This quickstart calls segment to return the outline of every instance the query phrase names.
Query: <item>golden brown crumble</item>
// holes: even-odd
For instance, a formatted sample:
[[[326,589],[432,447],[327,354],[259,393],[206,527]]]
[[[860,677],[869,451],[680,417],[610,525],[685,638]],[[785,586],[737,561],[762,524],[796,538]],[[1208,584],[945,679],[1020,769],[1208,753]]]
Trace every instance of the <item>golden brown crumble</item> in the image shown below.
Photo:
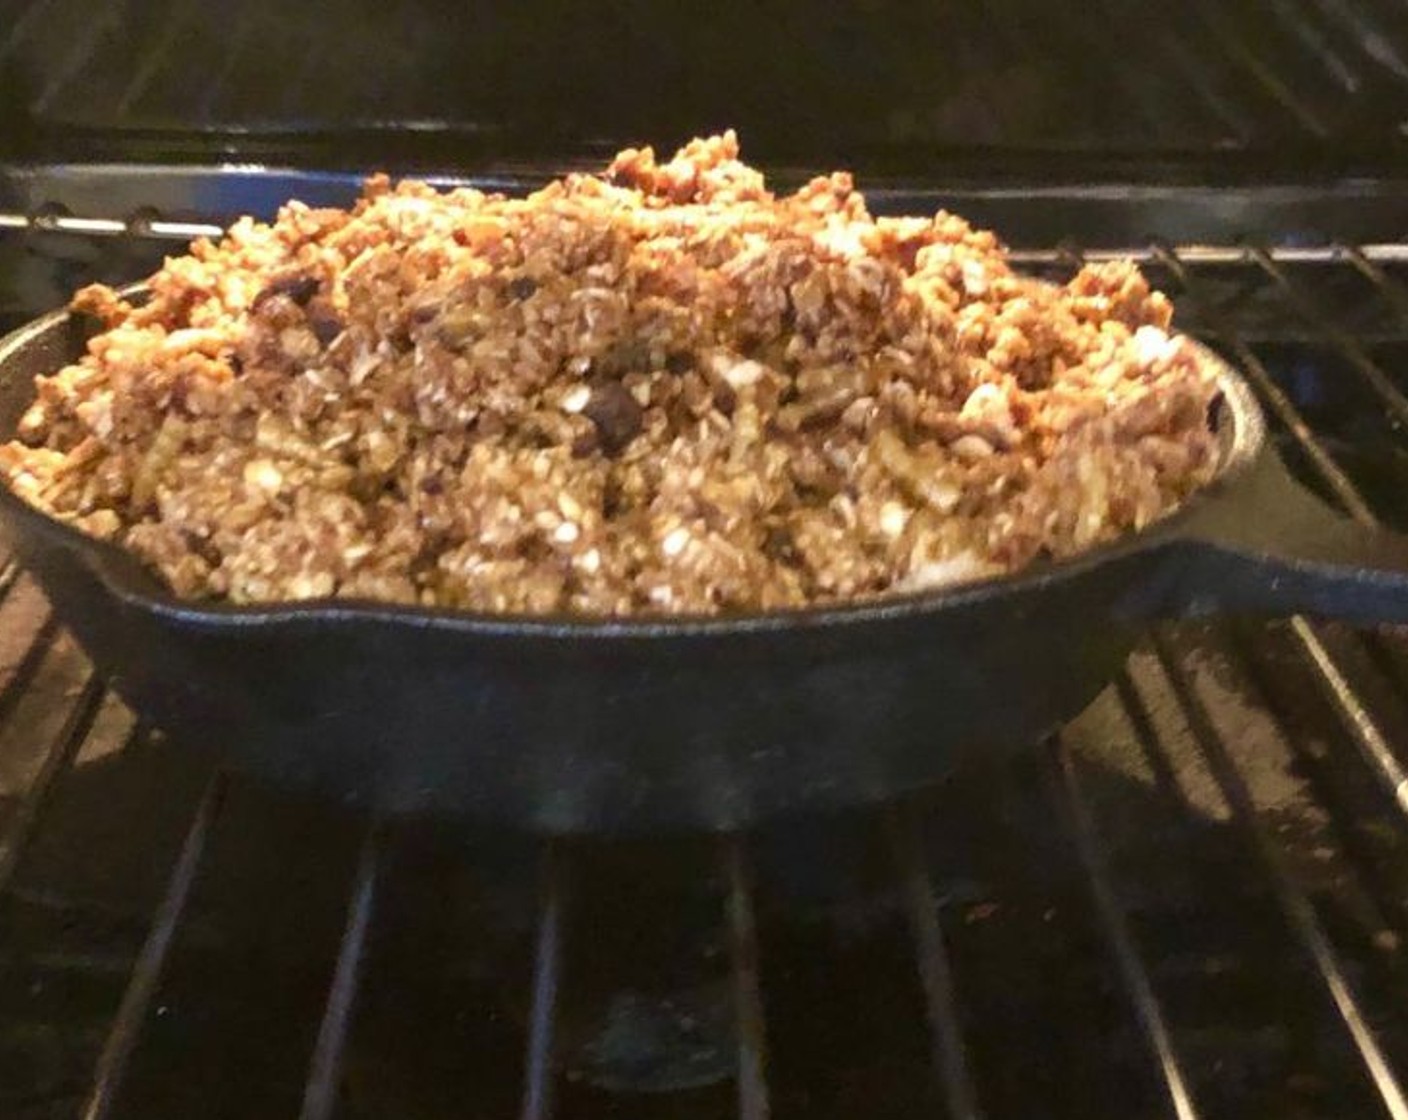
[[[218,245],[202,239],[150,279],[151,300],[132,307],[101,286],[79,292],[73,304],[104,324],[80,361],[37,381],[37,399],[0,457],[0,477],[35,506],[137,553],[181,595],[249,602],[344,596],[500,612],[705,613],[799,606],[947,583],[1074,553],[1160,518],[1212,474],[1216,452],[1206,419],[1214,377],[1182,338],[1168,334],[1171,307],[1129,263],[1089,267],[1060,288],[1013,274],[995,237],[954,217],[873,219],[845,172],[816,179],[791,196],[774,197],[729,134],[692,142],[664,164],[648,149],[623,151],[602,176],[571,175],[524,199],[373,178],[351,212],[289,203],[271,225],[242,219]]]

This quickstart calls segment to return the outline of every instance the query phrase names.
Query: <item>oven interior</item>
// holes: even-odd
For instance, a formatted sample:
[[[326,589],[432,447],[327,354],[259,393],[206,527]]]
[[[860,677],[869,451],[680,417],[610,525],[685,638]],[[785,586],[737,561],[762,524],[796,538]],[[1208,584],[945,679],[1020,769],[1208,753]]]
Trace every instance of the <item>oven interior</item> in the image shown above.
[[[113,1118],[786,1117],[1408,1117],[1408,639],[1398,630],[1229,619],[1158,628],[1086,714],[1021,757],[883,810],[779,823],[746,835],[550,840],[462,824],[372,820],[230,776],[134,720],[93,673],[28,577],[0,556],[0,1116]],[[1025,268],[1056,278],[1097,257],[1134,255],[1179,307],[1179,323],[1234,360],[1256,387],[1282,450],[1301,478],[1354,517],[1408,531],[1408,12],[1399,0],[1196,0],[1156,11],[1130,0],[798,6],[522,5],[198,3],[194,0],[8,0],[0,4],[0,320],[13,324],[61,302],[80,283],[137,279],[191,237],[290,198],[342,203],[374,167],[519,188],[647,139],[664,148],[709,128],[738,127],[746,155],[786,179],[835,165],[854,167],[876,211],[953,209],[1000,232]]]

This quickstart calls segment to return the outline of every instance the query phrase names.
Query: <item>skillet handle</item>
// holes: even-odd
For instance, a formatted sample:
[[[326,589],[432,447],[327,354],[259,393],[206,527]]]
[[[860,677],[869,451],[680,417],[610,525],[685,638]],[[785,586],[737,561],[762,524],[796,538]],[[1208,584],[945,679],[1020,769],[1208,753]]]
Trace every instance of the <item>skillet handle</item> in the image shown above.
[[[1174,594],[1164,601],[1163,614],[1182,618],[1219,612],[1283,616],[1300,613],[1364,624],[1408,622],[1408,535],[1365,526],[1339,513],[1295,481],[1276,453],[1269,446],[1222,494],[1204,504],[1179,531],[1172,550],[1177,558]]]

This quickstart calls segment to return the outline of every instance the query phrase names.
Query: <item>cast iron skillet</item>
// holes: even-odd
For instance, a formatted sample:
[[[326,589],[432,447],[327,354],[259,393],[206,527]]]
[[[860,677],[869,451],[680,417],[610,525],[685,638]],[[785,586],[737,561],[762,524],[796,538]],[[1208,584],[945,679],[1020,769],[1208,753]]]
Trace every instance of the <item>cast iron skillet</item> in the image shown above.
[[[111,684],[137,711],[181,741],[209,746],[233,768],[390,812],[497,819],[549,831],[735,827],[773,815],[880,799],[941,779],[968,758],[1028,746],[1079,712],[1117,672],[1148,619],[1223,611],[1320,614],[1362,622],[1408,621],[1408,538],[1366,530],[1335,514],[1292,480],[1268,443],[1262,416],[1243,378],[1208,352],[1220,370],[1223,463],[1219,478],[1175,515],[1144,532],[1065,562],[965,587],[840,607],[724,619],[608,621],[484,616],[346,601],[243,608],[177,601],[133,559],[36,512],[0,486],[0,526]],[[78,322],[58,312],[0,341],[0,440],[7,439],[33,394],[32,378],[76,358],[85,340]]]

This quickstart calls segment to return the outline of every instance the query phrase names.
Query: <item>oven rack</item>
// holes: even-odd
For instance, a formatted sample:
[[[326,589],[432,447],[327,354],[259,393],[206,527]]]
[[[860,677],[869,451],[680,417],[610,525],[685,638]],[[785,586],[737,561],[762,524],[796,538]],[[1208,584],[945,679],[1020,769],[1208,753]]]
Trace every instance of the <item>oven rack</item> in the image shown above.
[[[1148,891],[1122,861],[1131,830],[1099,788],[1115,747],[1138,756],[1141,778],[1196,833],[1203,818],[1222,824],[1238,877],[1254,882],[1279,922],[1288,957],[1304,962],[1319,1010],[1312,1032],[1329,1032],[1335,1043],[1292,1048],[1318,1054],[1322,1068],[1284,1091],[1322,1093],[1371,1114],[1408,1118],[1408,1023],[1400,1016],[1407,970],[1399,958],[1408,913],[1408,641],[1389,630],[1359,633],[1298,618],[1264,629],[1239,622],[1159,628],[1092,712],[1033,751],[1034,799],[1056,828],[1056,845],[1031,860],[1067,861],[1081,887],[1079,923],[1093,929],[1114,999],[1128,1019],[1148,1114],[1186,1120],[1228,1113],[1237,1089],[1220,1080],[1219,1062],[1238,1064],[1239,1039],[1184,1030],[1170,950],[1150,929]],[[1120,249],[1043,248],[1015,258],[1028,266],[1066,273],[1086,259],[1133,255],[1169,286],[1197,332],[1249,376],[1282,442],[1324,492],[1364,524],[1402,522],[1408,512],[1373,500],[1298,400],[1286,347],[1319,355],[1372,401],[1398,443],[1408,416],[1408,376],[1380,355],[1408,333],[1408,245],[1151,245]],[[60,631],[23,573],[11,562],[0,575],[0,632],[9,633],[9,664],[0,650],[0,764],[0,887],[0,902],[59,906],[25,872],[31,849],[80,759],[144,748],[153,733],[134,726]],[[933,819],[953,798],[944,792],[878,810],[875,822],[910,938],[913,980],[927,1033],[928,1085],[913,1087],[914,1101],[931,1092],[949,1117],[979,1117],[1006,1112],[1018,1091],[995,1078],[990,1039],[974,1041],[978,1013],[964,968],[987,913],[965,909],[952,854],[934,853]],[[240,780],[215,771],[205,781],[138,950],[130,961],[89,1081],[53,1089],[87,1120],[124,1115],[134,1057],[165,1010],[162,994],[174,948],[191,927],[190,909]],[[757,858],[766,838],[727,834],[707,841],[726,943],[734,1036],[734,1112],[745,1120],[797,1112],[795,1095],[774,1084],[775,1055],[789,1047],[771,1019],[772,965],[765,936],[772,905]],[[311,1120],[347,1115],[344,1061],[357,1027],[362,978],[376,963],[373,932],[396,866],[399,823],[362,817],[345,890],[345,922],[329,966],[323,1011],[304,1062],[307,1078],[287,1113]],[[580,864],[595,858],[593,843],[558,837],[538,843],[538,900],[522,1042],[518,1114],[528,1120],[587,1113],[560,1074],[559,998],[569,984],[573,943],[592,934],[574,924]],[[1293,345],[1247,332],[1246,300],[1272,299],[1288,318]],[[1321,292],[1328,278],[1379,304],[1375,330],[1365,331]],[[60,216],[42,219],[51,230],[124,237],[130,225]],[[1289,803],[1310,808],[1322,825],[1311,840],[1278,824]],[[150,221],[143,236],[186,238],[196,227]],[[25,949],[8,944],[6,922],[0,924],[0,952],[12,966]],[[1284,791],[1268,803],[1266,767]],[[21,1107],[0,1086],[0,1113]]]

